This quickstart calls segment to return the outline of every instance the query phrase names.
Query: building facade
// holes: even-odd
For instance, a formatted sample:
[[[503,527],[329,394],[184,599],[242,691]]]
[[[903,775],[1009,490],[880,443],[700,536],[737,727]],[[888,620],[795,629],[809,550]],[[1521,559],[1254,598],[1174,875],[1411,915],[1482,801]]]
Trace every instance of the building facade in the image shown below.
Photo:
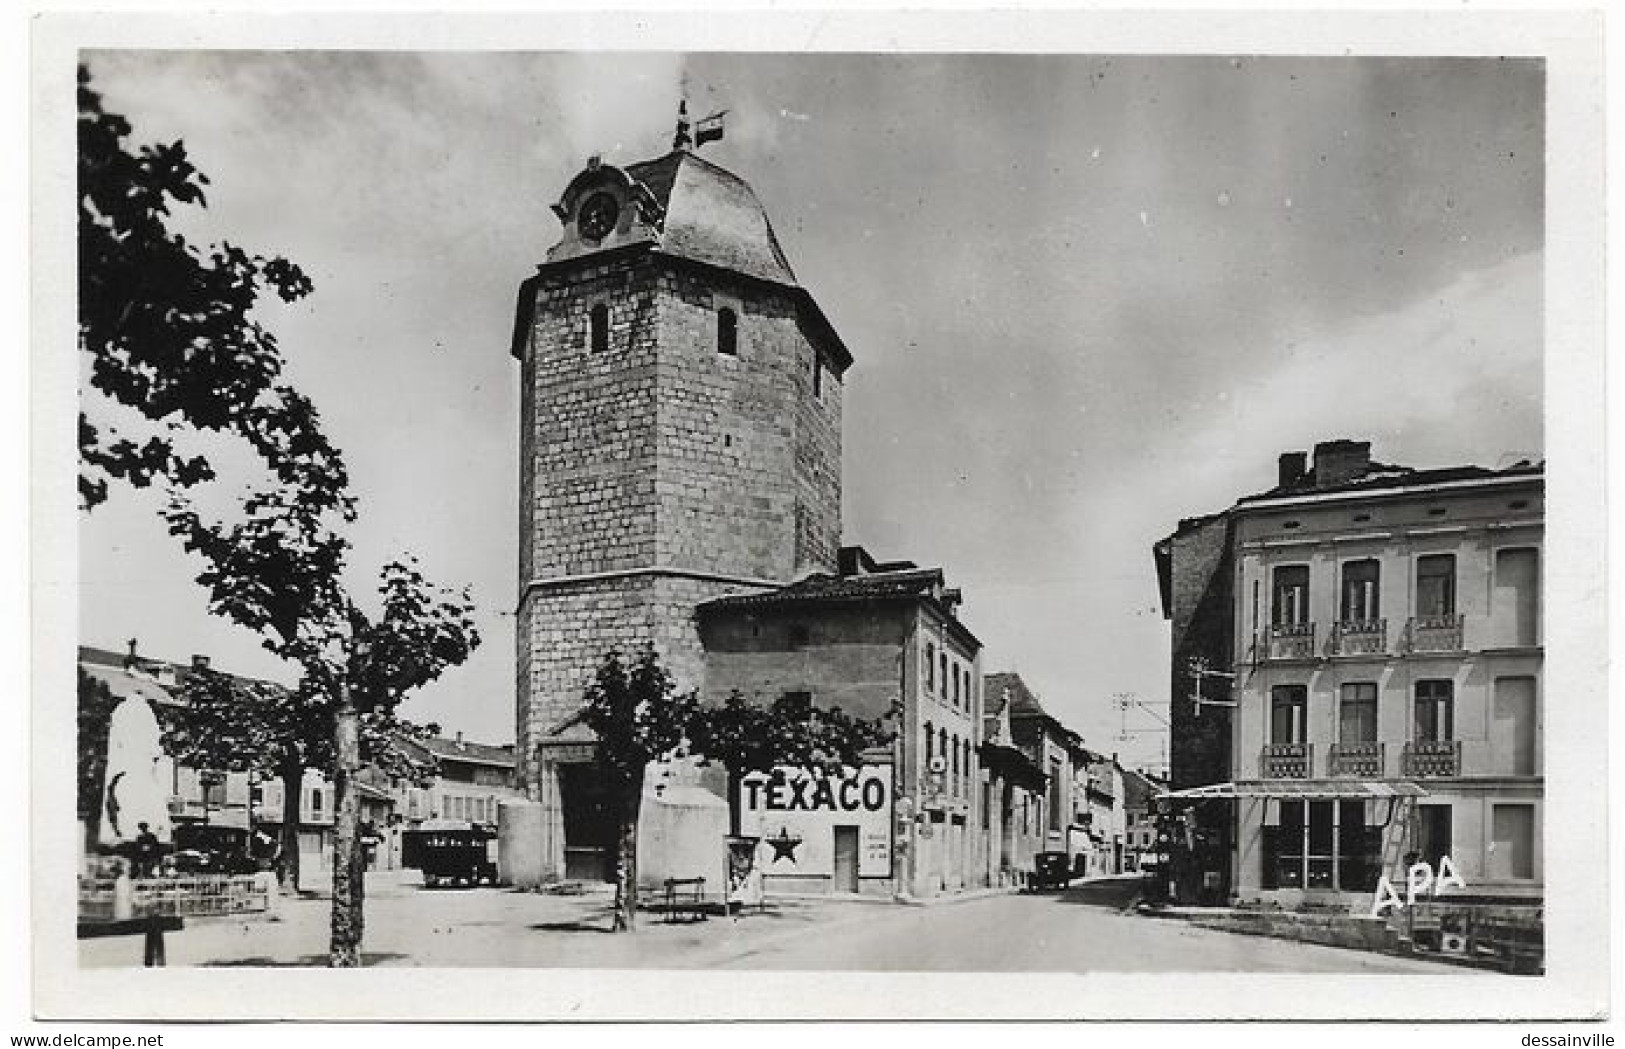
[[[1079,872],[1088,875],[1114,875],[1123,872],[1126,847],[1125,789],[1123,773],[1115,756],[1086,751],[1083,760],[1076,768],[1075,800],[1082,802],[1083,840],[1073,854],[1086,860]]]
[[[1002,686],[992,691],[984,687],[983,732],[979,753],[981,772],[981,818],[983,854],[985,858],[985,883],[990,886],[1026,886],[1034,873],[1034,856],[1045,849],[1046,828],[1042,810],[1046,793],[1046,777],[1040,766],[1015,744],[1009,710],[1011,690]]]
[[[401,749],[422,761],[434,760],[437,773],[428,786],[418,787],[392,779],[373,767],[363,768],[357,778],[362,829],[370,869],[394,869],[400,865],[400,833],[433,818],[495,823],[497,806],[502,798],[523,796],[515,784],[513,746],[465,742],[460,734],[450,739],[432,737],[424,741],[400,740]],[[280,779],[244,772],[195,768],[165,757],[162,773],[170,785],[168,809],[172,825],[203,823],[262,831],[273,840],[279,839],[284,819],[284,785]],[[180,693],[188,674],[210,666],[207,657],[194,655],[187,665],[137,655],[133,643],[128,654],[82,646],[79,653],[80,673],[107,686],[116,699],[134,696],[148,700],[160,714],[181,704]],[[305,770],[299,789],[299,821],[297,834],[301,871],[330,870],[335,814],[335,791],[330,779],[318,772]],[[282,686],[254,680],[255,687],[276,689]]]
[[[1170,757],[1168,786],[1173,790],[1190,789],[1227,780],[1231,774],[1232,683],[1234,671],[1233,564],[1232,521],[1225,513],[1182,519],[1174,532],[1153,546],[1163,614],[1172,628],[1169,686]],[[1161,873],[1175,885],[1178,899],[1213,905],[1229,898],[1234,815],[1227,803],[1198,801],[1185,814],[1192,831],[1190,848],[1179,852],[1170,870]],[[1198,704],[1199,696],[1218,701],[1212,704]]]
[[[764,879],[767,890],[859,893],[928,897],[986,884],[977,807],[981,773],[978,756],[982,703],[979,639],[959,620],[960,592],[946,587],[941,569],[920,569],[907,562],[877,563],[858,547],[842,549],[837,574],[816,573],[776,590],[720,597],[696,609],[705,658],[705,700],[717,704],[735,692],[764,705],[788,693],[802,693],[819,707],[837,707],[852,716],[890,721],[896,733],[891,746],[868,756],[858,776],[819,795],[817,786],[774,794],[768,784],[748,781],[739,800],[743,834],[787,842],[765,857]],[[794,782],[806,773],[786,769],[781,775]]]
[[[694,616],[694,606],[723,594],[772,591],[811,571],[834,572],[840,538],[841,384],[852,357],[808,292],[796,280],[759,201],[745,181],[702,158],[681,137],[670,154],[622,168],[591,159],[553,206],[563,234],[520,291],[512,351],[521,364],[521,475],[516,737],[520,783],[544,807],[544,876],[603,875],[611,833],[591,761],[594,741],[576,716],[592,673],[608,651],[652,644],[682,689],[704,685],[704,659]]]
[[[1166,783],[1151,776],[1143,770],[1125,769],[1122,773],[1124,792],[1125,855],[1122,871],[1129,872],[1142,870],[1145,856],[1156,852],[1156,827],[1154,819],[1154,799],[1167,789]]]
[[[1364,442],[1338,441],[1317,445],[1312,466],[1304,453],[1283,455],[1278,487],[1241,500],[1227,514],[1231,535],[1234,696],[1229,784],[1235,807],[1232,895],[1295,906],[1318,902],[1368,903],[1379,875],[1400,861],[1385,848],[1399,820],[1402,856],[1434,863],[1448,855],[1474,897],[1537,899],[1543,891],[1542,637],[1540,587],[1543,535],[1543,468],[1526,462],[1500,471],[1469,467],[1422,471],[1373,462]]]
[[[1089,836],[1089,803],[1083,789],[1087,786],[1088,753],[1081,738],[1045,710],[1038,697],[1018,674],[1007,672],[987,676],[987,689],[1001,696],[1010,724],[1013,742],[1042,773],[1046,787],[1038,808],[1041,852],[1066,853],[1071,868],[1080,874],[1088,868],[1094,845]]]

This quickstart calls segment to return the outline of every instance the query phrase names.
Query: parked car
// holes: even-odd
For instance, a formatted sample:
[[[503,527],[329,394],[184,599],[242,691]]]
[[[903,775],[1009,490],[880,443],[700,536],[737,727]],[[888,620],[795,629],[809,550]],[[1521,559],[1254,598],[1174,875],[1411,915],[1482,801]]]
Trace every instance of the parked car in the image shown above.
[[[496,834],[489,828],[478,824],[449,821],[434,821],[433,825],[404,831],[402,835],[402,866],[422,871],[425,886],[433,887],[444,883],[474,886],[483,882],[493,885],[497,884],[498,870],[494,854]]]
[[[1065,888],[1070,880],[1069,856],[1064,852],[1041,852],[1034,856],[1034,872],[1032,884],[1035,889],[1054,888]]]
[[[179,874],[217,874],[234,875],[255,873],[261,867],[252,854],[250,832],[245,828],[208,824],[177,824],[173,830],[174,851],[167,857],[166,865]]]

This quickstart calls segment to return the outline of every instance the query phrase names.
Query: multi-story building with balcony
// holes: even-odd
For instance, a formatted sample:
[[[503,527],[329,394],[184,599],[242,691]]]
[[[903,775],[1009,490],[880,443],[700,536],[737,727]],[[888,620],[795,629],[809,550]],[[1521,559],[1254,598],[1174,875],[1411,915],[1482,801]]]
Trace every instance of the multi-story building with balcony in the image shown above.
[[[1541,603],[1544,467],[1524,462],[1498,471],[1474,467],[1421,470],[1372,463],[1366,442],[1337,441],[1317,445],[1312,465],[1304,452],[1282,456],[1277,487],[1240,500],[1225,514],[1228,614],[1233,623],[1229,730],[1230,782],[1195,795],[1235,799],[1230,896],[1287,903],[1366,900],[1384,866],[1411,857],[1436,863],[1446,854],[1478,897],[1539,897],[1542,890]]]

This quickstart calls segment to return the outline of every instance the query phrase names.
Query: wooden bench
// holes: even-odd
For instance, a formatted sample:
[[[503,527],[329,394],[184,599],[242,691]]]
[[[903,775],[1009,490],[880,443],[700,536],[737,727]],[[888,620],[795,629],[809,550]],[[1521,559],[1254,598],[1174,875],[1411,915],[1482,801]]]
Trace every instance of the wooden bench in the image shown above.
[[[687,921],[704,921],[707,917],[704,893],[705,877],[689,878],[668,878],[664,880],[664,920],[669,923],[677,920],[677,915],[687,915]]]

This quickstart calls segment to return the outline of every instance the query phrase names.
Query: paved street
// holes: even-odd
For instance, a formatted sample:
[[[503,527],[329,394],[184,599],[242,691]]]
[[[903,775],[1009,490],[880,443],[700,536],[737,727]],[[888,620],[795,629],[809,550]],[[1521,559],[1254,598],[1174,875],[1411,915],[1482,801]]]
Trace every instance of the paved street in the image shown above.
[[[646,914],[635,935],[607,935],[609,894],[601,889],[575,896],[518,893],[499,889],[431,890],[417,885],[414,874],[369,877],[365,963],[372,966],[493,967],[813,969],[893,971],[1093,971],[1448,972],[1471,976],[1469,971],[1419,961],[1194,928],[1182,922],[1120,913],[1134,892],[1132,879],[1084,883],[1059,894],[1001,895],[922,907],[848,900],[775,900],[764,913],[672,925]],[[288,902],[280,920],[199,920],[167,938],[171,966],[280,966],[325,964],[328,901],[315,897]],[[137,937],[81,941],[80,960],[86,968],[139,965],[141,946]]]

